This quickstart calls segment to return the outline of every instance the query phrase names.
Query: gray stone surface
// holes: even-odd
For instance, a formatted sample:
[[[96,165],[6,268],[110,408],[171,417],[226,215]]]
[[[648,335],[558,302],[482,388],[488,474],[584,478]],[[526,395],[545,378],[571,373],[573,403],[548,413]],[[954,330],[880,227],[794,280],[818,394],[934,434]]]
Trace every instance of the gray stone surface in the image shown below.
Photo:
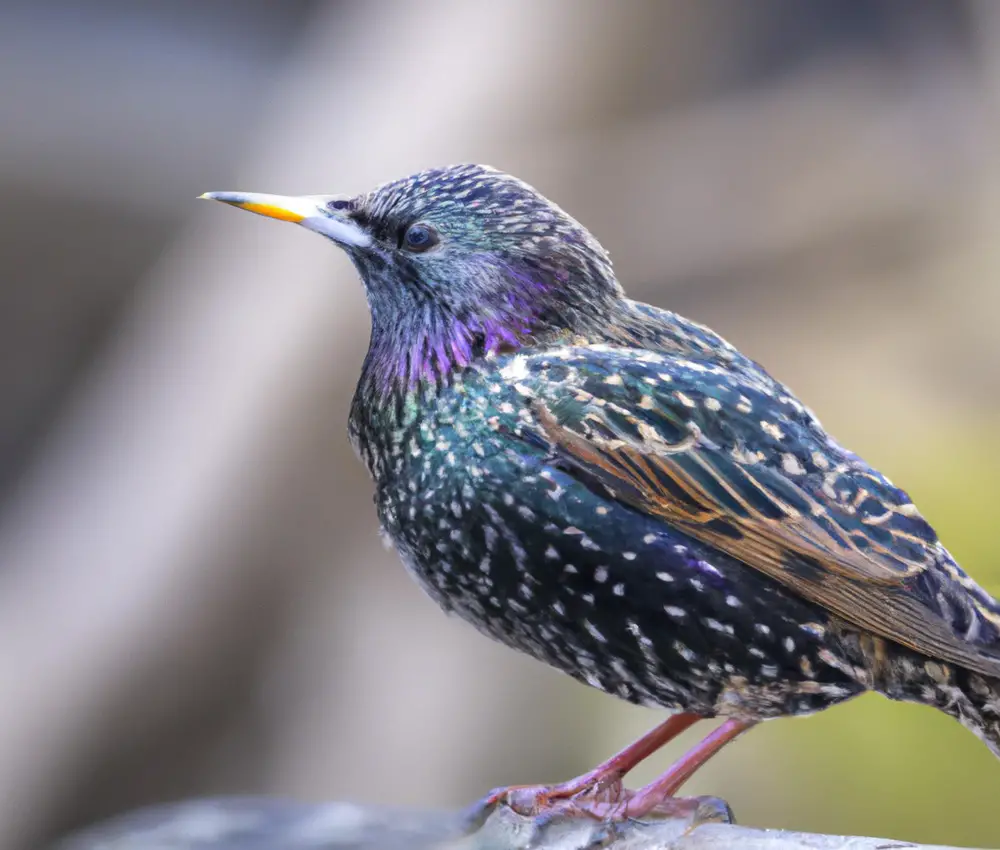
[[[266,799],[245,798],[195,801],[142,810],[108,821],[63,840],[49,850],[595,850],[600,847],[615,850],[792,850],[799,847],[814,850],[934,850],[930,846],[882,839],[819,835],[747,828],[727,823],[705,823],[694,827],[684,819],[632,821],[614,826],[579,817],[523,818],[507,808],[496,809],[479,825],[471,823],[467,813],[404,810],[344,803],[306,804]]]

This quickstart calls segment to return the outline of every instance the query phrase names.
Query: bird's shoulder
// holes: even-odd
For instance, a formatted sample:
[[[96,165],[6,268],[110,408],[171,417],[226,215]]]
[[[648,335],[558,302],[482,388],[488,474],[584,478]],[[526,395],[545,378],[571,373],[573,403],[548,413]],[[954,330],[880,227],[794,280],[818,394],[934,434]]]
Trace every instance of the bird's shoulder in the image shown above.
[[[892,564],[903,573],[914,571],[912,562],[936,558],[938,538],[905,491],[895,486],[887,477],[828,435],[817,417],[792,392],[746,358],[727,360],[602,343],[556,347],[512,358],[502,371],[525,396],[530,396],[536,410],[606,453],[632,452],[671,459],[697,478],[729,513],[747,518],[778,519],[803,515],[822,521],[832,513],[838,522],[880,538],[897,530],[900,561]]]

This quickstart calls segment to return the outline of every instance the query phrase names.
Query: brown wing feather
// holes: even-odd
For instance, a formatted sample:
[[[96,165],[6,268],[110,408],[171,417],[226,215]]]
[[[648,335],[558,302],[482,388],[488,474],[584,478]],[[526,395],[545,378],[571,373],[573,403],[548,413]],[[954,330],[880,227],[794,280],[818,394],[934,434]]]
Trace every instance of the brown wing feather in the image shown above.
[[[857,626],[929,656],[954,663],[990,676],[1000,676],[1000,662],[957,637],[950,625],[905,588],[905,581],[933,565],[932,552],[900,565],[898,555],[872,542],[866,552],[847,534],[835,535],[820,520],[828,508],[804,492],[799,494],[810,509],[806,512],[785,502],[756,480],[750,468],[738,467],[750,485],[758,488],[776,510],[766,516],[718,472],[699,447],[696,428],[683,443],[669,444],[649,433],[641,443],[632,440],[581,434],[561,424],[549,408],[536,401],[534,414],[547,441],[566,457],[583,466],[622,501],[648,514],[658,516],[696,539],[717,548],[778,581]],[[682,459],[694,462],[745,509],[741,517],[725,507],[681,464]]]

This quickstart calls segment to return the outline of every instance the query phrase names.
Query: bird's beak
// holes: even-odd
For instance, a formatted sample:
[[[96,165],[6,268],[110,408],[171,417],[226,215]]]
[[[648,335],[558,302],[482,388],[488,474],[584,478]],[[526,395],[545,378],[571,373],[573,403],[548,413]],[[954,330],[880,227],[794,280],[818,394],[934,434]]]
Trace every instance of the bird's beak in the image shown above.
[[[328,209],[322,198],[307,196],[286,196],[258,193],[232,192],[207,192],[199,198],[219,201],[263,216],[295,223],[326,236],[342,245],[365,247],[371,244],[371,235],[354,220]]]

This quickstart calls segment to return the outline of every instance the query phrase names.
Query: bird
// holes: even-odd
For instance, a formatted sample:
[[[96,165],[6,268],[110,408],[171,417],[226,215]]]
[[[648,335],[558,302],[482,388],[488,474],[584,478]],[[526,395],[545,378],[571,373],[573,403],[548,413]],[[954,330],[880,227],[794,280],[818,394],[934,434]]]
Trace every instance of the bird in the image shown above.
[[[1000,757],[1000,605],[956,563],[905,491],[833,438],[793,392],[713,330],[673,312],[628,298],[602,245],[589,230],[530,185],[489,165],[465,164],[428,169],[357,195],[290,196],[216,191],[201,196],[316,231],[348,254],[363,284],[371,319],[370,341],[350,410],[348,437],[372,477],[377,517],[408,571],[436,604],[492,638],[615,697],[668,711],[667,720],[589,772],[560,784],[498,788],[484,799],[536,814],[566,807],[600,818],[635,818],[672,808],[683,783],[721,748],[764,720],[813,713],[870,691],[898,700],[931,705],[958,720]],[[713,717],[723,722],[656,779],[635,791],[621,785],[629,770],[696,722]]]

